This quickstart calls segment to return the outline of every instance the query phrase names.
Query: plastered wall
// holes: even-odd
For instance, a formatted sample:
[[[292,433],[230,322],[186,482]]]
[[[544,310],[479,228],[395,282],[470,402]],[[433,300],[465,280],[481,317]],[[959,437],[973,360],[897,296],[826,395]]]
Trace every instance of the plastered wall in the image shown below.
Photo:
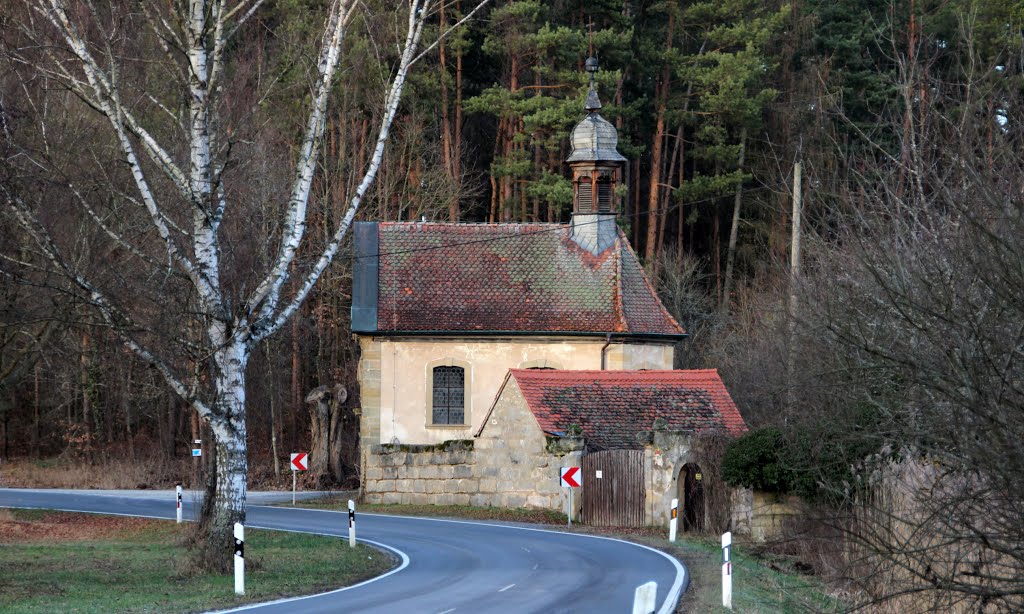
[[[479,427],[509,369],[537,367],[578,370],[596,370],[601,368],[601,350],[606,342],[599,338],[521,338],[445,339],[395,338],[360,336],[361,356],[359,371],[362,410],[361,439],[364,446],[383,443],[416,444],[435,444],[450,440],[469,438]],[[431,392],[433,367],[446,365],[461,366],[465,371],[467,389],[464,426],[439,426],[431,424]],[[634,369],[672,369],[673,346],[644,342],[622,342],[613,339],[606,352],[606,368],[611,370]]]

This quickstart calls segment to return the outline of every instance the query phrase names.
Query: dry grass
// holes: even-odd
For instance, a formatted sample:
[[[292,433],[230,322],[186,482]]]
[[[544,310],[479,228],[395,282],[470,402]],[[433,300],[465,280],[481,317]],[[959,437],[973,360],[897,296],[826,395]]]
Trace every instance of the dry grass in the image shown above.
[[[0,487],[35,488],[116,489],[162,489],[171,488],[180,480],[188,488],[197,487],[193,482],[194,473],[193,459],[189,457],[167,460],[156,458],[142,458],[133,461],[125,458],[111,458],[104,461],[90,462],[83,460],[57,457],[49,459],[15,459],[0,463]],[[264,457],[250,458],[249,479],[249,489],[270,490],[291,490],[291,472],[282,465],[281,476],[274,476],[272,459]],[[312,487],[300,477],[299,488]]]
[[[153,524],[153,520],[57,512],[48,512],[42,517],[24,512],[16,514],[10,510],[0,510],[0,543],[12,544],[17,543],[21,544],[103,540],[114,538],[122,538],[149,529]]]
[[[0,465],[0,487],[39,488],[143,489],[172,487],[179,479],[187,480],[192,474],[190,459],[184,459],[172,462],[150,459],[130,460],[112,460],[94,463],[63,461],[56,459],[40,460],[14,460]]]

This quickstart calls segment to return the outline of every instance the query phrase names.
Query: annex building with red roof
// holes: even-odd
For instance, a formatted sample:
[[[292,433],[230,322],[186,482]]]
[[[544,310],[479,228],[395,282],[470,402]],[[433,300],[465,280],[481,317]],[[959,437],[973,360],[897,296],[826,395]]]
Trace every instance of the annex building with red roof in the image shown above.
[[[592,88],[586,103],[587,115],[572,133],[573,213],[569,224],[517,223],[355,222],[352,329],[359,341],[360,429],[364,497],[371,502],[440,503],[565,508],[564,490],[558,486],[558,467],[604,451],[621,450],[651,456],[653,429],[690,435],[712,430],[737,435],[747,428],[716,371],[673,371],[675,345],[687,334],[661,302],[632,247],[615,222],[623,158],[616,150],[617,132],[598,112],[600,102]],[[659,506],[663,493],[651,491],[642,506]]]

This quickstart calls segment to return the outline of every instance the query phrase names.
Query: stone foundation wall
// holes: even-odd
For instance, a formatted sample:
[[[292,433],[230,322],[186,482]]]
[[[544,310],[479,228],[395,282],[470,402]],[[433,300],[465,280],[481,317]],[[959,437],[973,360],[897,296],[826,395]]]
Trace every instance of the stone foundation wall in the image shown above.
[[[364,500],[369,503],[402,504],[485,505],[493,504],[486,495],[496,492],[496,480],[481,479],[476,470],[476,460],[472,442],[453,441],[437,445],[371,445],[364,459]]]
[[[645,453],[646,505],[645,516],[647,524],[667,526],[671,515],[671,500],[679,497],[680,513],[682,515],[683,502],[678,492],[678,475],[683,465],[690,460],[690,454],[692,446],[692,433],[665,430],[664,425],[656,424],[654,430],[638,434],[638,440],[645,443]]]
[[[746,488],[735,488],[730,492],[731,512],[731,531],[736,535],[741,535],[750,536],[752,533],[753,515],[753,490]]]
[[[568,493],[559,484],[559,468],[563,466],[579,466],[584,442],[578,437],[548,438],[539,428],[520,391],[512,382],[497,402],[478,438],[470,440],[450,441],[434,445],[412,445],[380,444],[363,447],[363,499],[369,503],[384,503],[489,506],[508,508],[526,507],[566,512]],[[581,502],[580,496],[574,498],[577,518]]]
[[[752,497],[751,538],[757,542],[764,542],[772,539],[781,536],[783,525],[787,520],[797,514],[797,498],[790,496],[781,496],[761,491],[754,491]]]

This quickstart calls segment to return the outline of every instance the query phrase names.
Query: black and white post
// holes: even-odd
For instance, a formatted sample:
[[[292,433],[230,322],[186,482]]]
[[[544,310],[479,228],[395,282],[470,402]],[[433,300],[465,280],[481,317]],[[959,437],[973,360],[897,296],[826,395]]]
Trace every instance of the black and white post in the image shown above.
[[[678,511],[678,499],[674,498],[671,502],[670,532],[669,537],[670,541],[675,542],[677,535]]]
[[[731,532],[727,532],[722,535],[721,543],[722,545],[722,594],[723,606],[732,610],[732,587],[731,564],[731,553],[732,539]]]
[[[350,548],[355,548],[356,544],[355,521],[355,505],[353,500],[348,500],[348,522],[349,542]]]
[[[183,518],[182,501],[182,485],[180,482],[176,484],[176,521],[178,524],[182,523]]]
[[[244,570],[244,526],[240,523],[234,523],[234,563],[235,593],[239,595],[244,595],[245,591]]]

